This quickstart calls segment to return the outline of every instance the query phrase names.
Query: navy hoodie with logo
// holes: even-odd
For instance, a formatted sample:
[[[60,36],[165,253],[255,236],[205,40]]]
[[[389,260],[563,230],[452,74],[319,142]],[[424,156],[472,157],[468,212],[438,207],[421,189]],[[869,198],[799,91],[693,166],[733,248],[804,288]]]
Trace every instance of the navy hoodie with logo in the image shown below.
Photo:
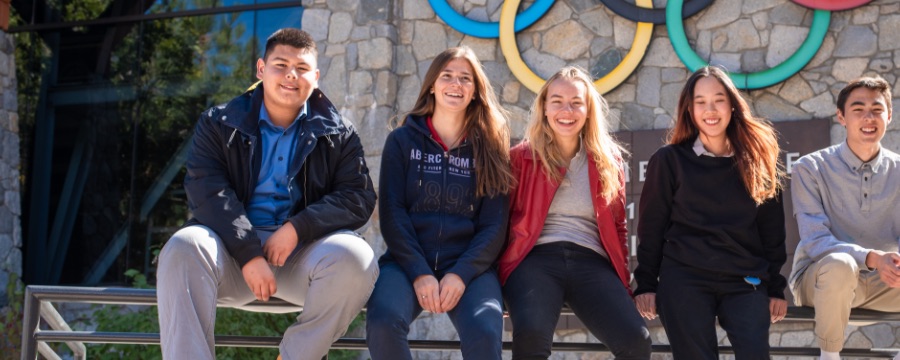
[[[383,148],[379,187],[379,206],[381,230],[388,249],[380,261],[399,263],[411,282],[421,275],[434,275],[439,279],[447,273],[457,274],[467,286],[472,279],[490,269],[504,246],[507,228],[509,203],[507,195],[476,197],[476,176],[472,142],[468,139],[446,152],[439,142],[433,138],[425,117],[409,116],[405,124],[389,134]]]

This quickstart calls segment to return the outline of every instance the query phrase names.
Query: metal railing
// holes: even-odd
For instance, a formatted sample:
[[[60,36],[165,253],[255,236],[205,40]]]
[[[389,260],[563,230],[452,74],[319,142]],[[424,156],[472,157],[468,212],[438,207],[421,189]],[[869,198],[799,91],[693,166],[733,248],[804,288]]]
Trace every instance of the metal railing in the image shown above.
[[[156,306],[157,302],[155,289],[71,287],[61,286],[40,286],[30,285],[25,290],[22,360],[35,360],[38,353],[48,359],[60,359],[59,355],[46,343],[65,342],[71,350],[76,360],[86,360],[85,343],[138,344],[158,345],[160,341],[159,333],[134,333],[91,331],[73,331],[51,303],[82,303]],[[216,346],[229,347],[278,347],[281,337],[215,335]],[[608,347],[599,343],[553,342],[553,351],[570,352],[609,352]],[[444,340],[408,340],[412,350],[459,350],[459,341]],[[854,309],[851,313],[851,321],[900,321],[900,313],[887,313],[868,310]],[[843,357],[892,358],[897,350],[889,349],[843,349],[841,353]],[[788,356],[818,356],[818,348],[800,347],[772,347],[769,354]],[[254,302],[249,306],[261,309],[276,309],[280,312],[300,311],[299,307],[279,299],[273,299],[268,302]],[[814,316],[814,309],[805,307],[789,307],[786,321],[811,321]],[[332,345],[332,349],[367,350],[364,338],[341,338]],[[653,345],[653,353],[671,353],[671,348],[667,345]],[[724,346],[719,348],[720,354],[733,354],[733,348]],[[503,349],[509,351],[512,347],[511,342],[504,342]],[[571,309],[563,308],[562,315],[572,315]],[[49,329],[40,329],[41,318]]]

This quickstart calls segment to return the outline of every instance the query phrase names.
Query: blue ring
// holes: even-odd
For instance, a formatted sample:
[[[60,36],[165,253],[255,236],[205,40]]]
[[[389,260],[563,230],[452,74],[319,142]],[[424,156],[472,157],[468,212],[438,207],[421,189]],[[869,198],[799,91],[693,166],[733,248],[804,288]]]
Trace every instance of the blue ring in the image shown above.
[[[446,0],[428,0],[436,14],[448,25],[459,32],[472,36],[482,38],[499,38],[499,22],[483,22],[469,19],[458,13],[450,6]],[[529,8],[517,15],[515,19],[514,27],[516,33],[530,26],[540,19],[554,4],[556,0],[536,0]]]

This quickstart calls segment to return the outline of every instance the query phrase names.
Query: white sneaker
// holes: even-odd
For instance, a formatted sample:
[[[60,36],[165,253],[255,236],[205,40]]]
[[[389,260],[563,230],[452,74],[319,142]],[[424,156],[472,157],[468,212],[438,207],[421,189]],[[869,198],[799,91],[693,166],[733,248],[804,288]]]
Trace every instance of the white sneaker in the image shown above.
[[[830,352],[822,350],[820,353],[820,355],[819,359],[822,360],[841,360],[839,354],[839,352]],[[895,358],[895,360],[900,360],[900,359]]]

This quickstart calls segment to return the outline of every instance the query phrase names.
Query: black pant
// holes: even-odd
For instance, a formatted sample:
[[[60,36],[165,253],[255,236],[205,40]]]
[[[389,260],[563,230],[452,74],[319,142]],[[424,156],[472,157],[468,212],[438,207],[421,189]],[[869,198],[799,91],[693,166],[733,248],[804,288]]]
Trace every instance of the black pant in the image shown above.
[[[513,328],[513,359],[546,359],[550,356],[553,336],[563,304],[567,303],[595,337],[608,346],[617,359],[650,359],[651,341],[647,327],[639,315],[633,301],[607,259],[591,250],[569,242],[559,242],[536,246],[510,275],[503,290]]]
[[[664,260],[660,272],[660,279],[656,298],[658,311],[670,342],[674,359],[697,360],[718,360],[718,341],[715,327],[716,317],[731,342],[737,360],[756,359],[769,359],[768,333],[770,324],[769,301],[765,285],[759,285],[755,288],[738,276],[717,274],[682,265],[669,260]]]

